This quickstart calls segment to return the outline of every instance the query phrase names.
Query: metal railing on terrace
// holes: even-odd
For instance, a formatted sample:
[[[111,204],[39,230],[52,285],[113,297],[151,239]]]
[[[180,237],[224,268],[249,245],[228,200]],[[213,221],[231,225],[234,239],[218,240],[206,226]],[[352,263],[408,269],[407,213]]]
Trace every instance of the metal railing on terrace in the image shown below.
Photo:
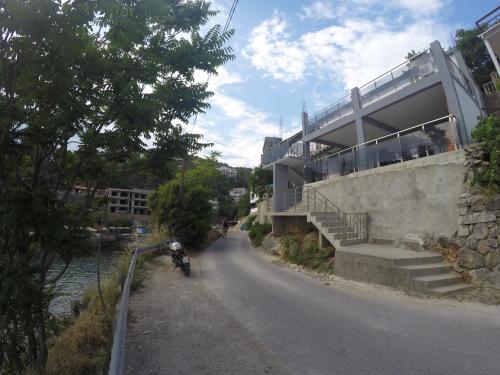
[[[429,49],[411,58],[359,88],[361,106],[365,107],[408,86],[413,85],[421,79],[431,75],[438,71],[437,67],[435,64],[434,59]]]
[[[325,126],[329,122],[343,117],[353,113],[353,105],[350,92],[349,94],[338,100],[332,104],[314,114],[308,120],[307,133],[317,130]]]
[[[286,157],[303,157],[303,143],[301,140],[297,141],[293,141],[289,139],[272,146],[272,147],[261,155],[261,165],[267,165],[278,160],[282,159]]]
[[[305,164],[306,172],[312,180],[324,180],[331,176],[341,176],[355,172],[406,161],[460,149],[463,145],[460,136],[458,121],[455,116],[450,115],[387,135],[318,159]]]
[[[492,26],[496,23],[500,21],[500,6],[497,6],[497,7],[475,22],[477,27],[483,27],[486,29]]]

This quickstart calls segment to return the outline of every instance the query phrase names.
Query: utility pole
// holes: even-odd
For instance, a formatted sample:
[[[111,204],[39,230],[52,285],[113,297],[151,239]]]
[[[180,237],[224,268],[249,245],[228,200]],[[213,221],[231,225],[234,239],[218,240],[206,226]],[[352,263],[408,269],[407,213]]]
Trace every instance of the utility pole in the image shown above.
[[[282,118],[280,115],[279,124],[279,138],[283,139],[283,123]]]

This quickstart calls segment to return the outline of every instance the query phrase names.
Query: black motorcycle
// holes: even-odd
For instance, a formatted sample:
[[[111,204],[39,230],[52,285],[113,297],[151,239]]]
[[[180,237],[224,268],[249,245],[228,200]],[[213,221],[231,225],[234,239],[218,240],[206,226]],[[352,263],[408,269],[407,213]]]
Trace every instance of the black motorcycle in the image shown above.
[[[173,242],[169,247],[170,255],[175,266],[175,268],[180,267],[186,277],[190,276],[190,258],[187,254],[184,249],[179,242]]]

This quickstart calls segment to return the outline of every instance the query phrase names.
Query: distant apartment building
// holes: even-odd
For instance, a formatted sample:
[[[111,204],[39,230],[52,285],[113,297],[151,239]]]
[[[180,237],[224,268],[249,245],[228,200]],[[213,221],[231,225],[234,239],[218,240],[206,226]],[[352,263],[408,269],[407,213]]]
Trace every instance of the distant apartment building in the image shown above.
[[[236,177],[237,175],[237,170],[234,168],[228,166],[222,165],[217,168],[221,173],[228,177]]]
[[[247,190],[246,188],[234,188],[230,190],[229,193],[230,198],[234,201],[239,201],[241,197],[243,197],[245,194]]]
[[[148,195],[152,192],[151,190],[139,189],[135,188],[131,189],[113,188],[109,188],[107,193],[108,193],[109,204],[108,204],[110,212],[115,213],[137,215],[149,215],[150,211],[147,205],[147,201]]]

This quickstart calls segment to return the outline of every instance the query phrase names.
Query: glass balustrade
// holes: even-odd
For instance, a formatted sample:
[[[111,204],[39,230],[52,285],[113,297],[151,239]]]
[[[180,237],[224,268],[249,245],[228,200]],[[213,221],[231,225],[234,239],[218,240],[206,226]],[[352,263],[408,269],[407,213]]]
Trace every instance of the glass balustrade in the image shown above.
[[[459,135],[458,122],[454,116],[448,116],[373,140],[313,161],[305,164],[306,172],[312,180],[322,180],[332,176],[341,176],[362,170],[370,169],[451,151],[461,148],[462,143]]]

